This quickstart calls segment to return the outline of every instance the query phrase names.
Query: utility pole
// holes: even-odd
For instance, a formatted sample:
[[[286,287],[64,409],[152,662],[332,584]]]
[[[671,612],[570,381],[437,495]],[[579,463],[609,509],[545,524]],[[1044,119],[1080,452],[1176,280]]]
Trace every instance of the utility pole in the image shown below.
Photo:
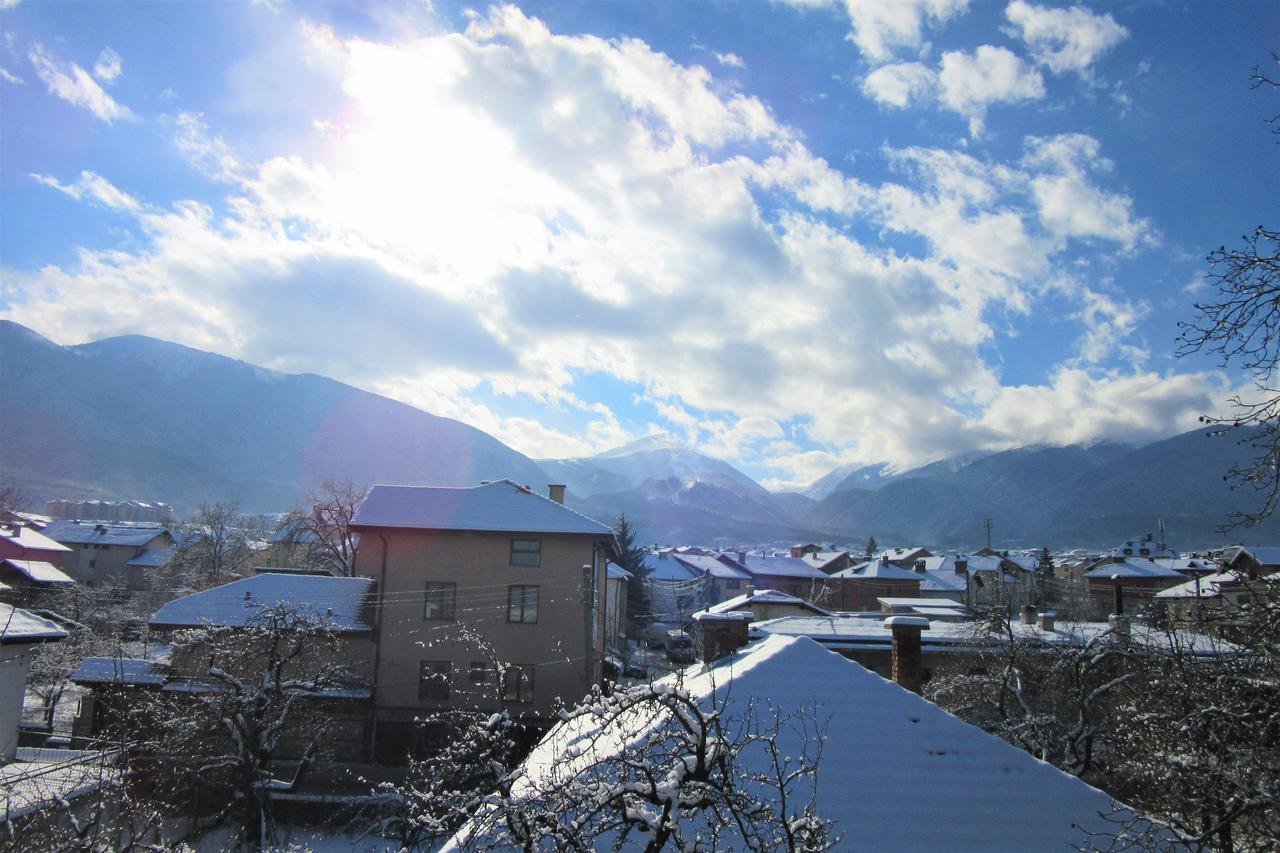
[[[983,524],[986,530],[987,538],[987,547],[991,549],[992,543],[992,539],[991,534],[993,526],[993,519],[988,517],[984,519]]]

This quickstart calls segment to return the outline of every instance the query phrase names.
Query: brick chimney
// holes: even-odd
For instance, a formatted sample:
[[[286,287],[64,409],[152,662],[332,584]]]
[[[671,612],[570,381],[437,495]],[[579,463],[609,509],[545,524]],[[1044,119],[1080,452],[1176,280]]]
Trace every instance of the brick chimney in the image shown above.
[[[736,611],[720,614],[702,612],[693,616],[700,630],[702,647],[702,659],[704,663],[709,664],[731,654],[748,643],[748,626],[754,616],[749,612]]]
[[[968,562],[967,558],[961,558],[959,557],[954,560],[954,570],[957,575],[966,575],[968,571]]]
[[[1056,613],[1047,611],[1039,613],[1039,626],[1042,632],[1051,632],[1055,631],[1055,619]]]
[[[921,692],[922,678],[921,632],[928,629],[930,624],[927,618],[918,616],[892,616],[884,619],[882,625],[892,631],[892,679],[904,688],[918,694]]]
[[[1021,623],[1024,625],[1035,625],[1037,613],[1035,605],[1026,604],[1022,607],[1021,614]]]
[[[918,573],[924,574],[926,571],[926,563],[924,559],[917,559],[914,563],[914,571]]]
[[[563,484],[549,484],[548,489],[548,494],[550,499],[562,505],[565,503],[565,498],[566,486]]]

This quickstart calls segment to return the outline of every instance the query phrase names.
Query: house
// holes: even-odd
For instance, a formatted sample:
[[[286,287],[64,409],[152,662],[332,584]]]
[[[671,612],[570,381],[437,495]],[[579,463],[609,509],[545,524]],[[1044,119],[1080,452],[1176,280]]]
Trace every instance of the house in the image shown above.
[[[652,621],[658,624],[684,624],[693,612],[705,605],[708,584],[701,575],[688,566],[668,548],[654,553],[645,553],[644,564],[647,571],[644,581],[648,597]]]
[[[628,592],[632,574],[616,564],[609,561],[607,565],[605,620],[605,647],[620,647],[625,644],[627,630]]]
[[[15,600],[21,598],[23,602],[40,593],[74,586],[75,581],[53,565],[48,562],[7,558],[0,561],[0,582]]]
[[[1167,568],[1149,556],[1118,560],[1111,559],[1099,563],[1083,574],[1089,593],[1105,601],[1118,586],[1124,592],[1140,595],[1153,593],[1184,583],[1188,577],[1173,569]]]
[[[63,566],[65,556],[72,553],[72,549],[25,525],[0,526],[0,559],[12,559],[47,563],[60,570]]]
[[[709,604],[716,603],[737,596],[753,582],[753,576],[738,565],[713,555],[686,553],[673,557],[697,577],[702,579],[699,599],[689,599],[690,608],[682,613],[687,618],[692,612]]]
[[[914,597],[919,595],[922,577],[915,572],[898,567],[883,558],[863,562],[833,575],[833,579],[840,582],[834,587],[835,595],[828,604],[831,609],[842,611],[868,611],[876,609],[878,599],[885,596]]]
[[[67,632],[49,620],[8,604],[0,603],[0,764],[13,760],[17,752],[19,728],[26,686],[26,679],[33,652],[41,643],[58,641],[67,638]]]
[[[879,559],[883,559],[900,568],[912,568],[917,560],[935,556],[924,547],[915,546],[913,547],[888,549],[875,556]]]
[[[752,622],[749,635],[756,638],[774,635],[808,638],[888,678],[892,672],[893,638],[891,627],[884,624],[884,617],[840,616],[826,618],[815,616],[793,616],[766,621]],[[995,648],[1004,638],[1004,634],[993,634],[991,625],[972,621],[956,621],[944,613],[944,620],[926,619],[928,625],[920,637],[922,681],[927,681],[935,669],[968,656],[975,658]],[[1052,614],[1045,613],[1028,620],[1014,620],[1008,627],[1020,640],[1056,646],[1079,646],[1107,632],[1116,633],[1110,622],[1058,622]],[[1134,623],[1128,630],[1135,639],[1147,644],[1177,643],[1183,651],[1206,656],[1218,655],[1231,650],[1229,644],[1204,635],[1181,631],[1171,636],[1160,630]],[[905,609],[890,608],[896,614],[909,615]]]
[[[770,589],[758,590],[749,587],[747,592],[731,599],[711,606],[694,615],[695,622],[701,614],[723,615],[729,613],[750,613],[753,619],[763,621],[791,615],[810,615],[829,616],[833,614],[798,597]]]
[[[430,711],[455,707],[504,708],[533,722],[549,719],[558,701],[573,703],[601,682],[605,639],[607,560],[617,556],[612,529],[563,505],[564,488],[552,486],[547,497],[507,479],[467,488],[376,485],[369,490],[353,519],[352,529],[361,534],[355,574],[376,580],[378,591],[375,619],[377,646],[374,707],[377,754],[404,754],[414,733],[414,721]]]
[[[734,732],[753,714],[765,726],[772,718],[760,712],[766,708],[790,721],[809,713],[817,718],[808,724],[783,725],[777,735],[778,755],[813,755],[812,731],[822,731],[821,755],[813,793],[815,814],[832,822],[839,849],[1007,851],[1070,850],[1087,843],[1086,832],[1111,833],[1135,814],[1118,807],[1108,795],[960,719],[903,688],[804,639],[776,636],[758,641],[710,665],[697,665],[658,683],[687,692],[704,710],[716,709]],[[511,795],[528,803],[563,792],[615,780],[601,771],[622,755],[643,756],[646,744],[667,742],[672,719],[660,706],[638,705],[604,723],[590,715],[568,719],[550,731],[520,766]],[[513,846],[499,814],[481,812],[445,845],[445,850]],[[735,754],[734,763],[749,776],[747,793],[777,803],[777,790],[761,782],[775,771],[766,741],[758,740]],[[600,849],[642,849],[645,833],[619,839],[620,820],[590,842]],[[721,814],[683,814],[679,829],[685,838],[706,837]],[[807,783],[789,791],[802,804],[810,794]],[[661,765],[653,772],[661,779],[674,778],[677,771]],[[732,837],[718,846],[735,848]],[[1157,828],[1166,843],[1173,835]]]
[[[1274,573],[1269,576],[1251,576],[1243,571],[1227,569],[1210,575],[1197,575],[1191,580],[1156,593],[1153,599],[1178,623],[1197,623],[1203,620],[1212,620],[1230,625],[1245,606],[1253,601],[1266,585],[1280,582],[1280,573]]]
[[[336,637],[337,649],[319,659],[300,662],[285,672],[285,676],[308,677],[314,674],[300,671],[299,667],[340,667],[344,678],[330,689],[305,693],[304,700],[321,709],[328,719],[328,743],[337,758],[363,761],[367,752],[373,663],[376,657],[373,616],[374,582],[368,579],[284,574],[262,574],[174,599],[155,612],[147,625],[161,640],[181,630],[248,629],[255,627],[261,615],[282,604],[298,615],[310,618]],[[229,688],[210,674],[211,647],[208,639],[187,644],[167,660],[86,657],[70,680],[92,690],[82,701],[73,725],[73,742],[93,742],[111,729],[136,702],[137,691],[156,691],[178,697],[195,697]],[[245,682],[255,681],[256,673],[249,671],[230,673]],[[279,757],[294,757],[285,749]]]
[[[158,524],[143,522],[94,522],[64,519],[51,522],[43,532],[45,536],[67,546],[71,551],[61,568],[81,584],[94,585],[110,582],[123,582],[130,590],[149,589],[153,572],[149,567],[130,566],[129,563],[151,549],[168,549],[174,541],[168,530]]]
[[[773,589],[820,604],[828,600],[833,586],[828,575],[801,558],[770,556],[743,551],[721,553],[717,559],[734,570],[745,574],[756,589]]]
[[[828,575],[832,575],[849,568],[854,563],[849,551],[818,551],[801,555],[802,559],[812,567]]]
[[[1253,576],[1280,571],[1280,547],[1266,547],[1238,545],[1224,550],[1223,556],[1226,567]]]

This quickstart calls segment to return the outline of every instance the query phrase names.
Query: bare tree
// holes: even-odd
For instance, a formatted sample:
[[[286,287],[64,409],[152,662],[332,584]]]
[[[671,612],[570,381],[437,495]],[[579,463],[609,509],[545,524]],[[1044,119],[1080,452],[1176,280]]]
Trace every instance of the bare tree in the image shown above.
[[[13,521],[17,512],[24,510],[29,504],[29,497],[24,490],[13,480],[0,481],[0,525],[7,525]]]
[[[199,589],[217,585],[247,573],[252,557],[249,534],[249,523],[240,513],[236,503],[201,504],[193,517],[179,529],[179,547],[170,564],[170,570],[180,581]]]
[[[296,763],[289,772],[295,777],[326,748],[333,720],[311,704],[333,690],[361,685],[360,676],[339,663],[339,640],[318,615],[288,604],[265,607],[245,627],[217,627],[179,632],[171,645],[175,666],[197,669],[199,677],[191,682],[188,694],[173,690],[157,697],[150,707],[142,709],[138,723],[152,730],[151,750],[178,779],[194,780],[226,796],[222,814],[238,827],[240,840],[251,846],[269,842],[272,836],[271,790],[276,784],[277,762],[286,756]]]
[[[358,535],[351,530],[352,520],[364,496],[365,489],[354,485],[349,481],[325,480],[317,491],[312,492],[302,504],[287,515],[281,525],[289,544],[305,547],[308,567],[326,570],[337,576],[352,576]]]
[[[1221,366],[1243,369],[1255,387],[1249,396],[1234,395],[1228,401],[1234,411],[1227,417],[1203,416],[1201,421],[1221,427],[1211,435],[1235,435],[1239,444],[1251,450],[1251,460],[1233,465],[1226,476],[1237,487],[1248,487],[1260,492],[1261,507],[1231,513],[1223,529],[1252,525],[1271,515],[1280,503],[1280,392],[1275,371],[1280,353],[1280,233],[1260,225],[1250,234],[1243,237],[1243,247],[1229,249],[1224,245],[1208,254],[1209,271],[1206,277],[1216,291],[1216,301],[1194,303],[1195,318],[1180,324],[1178,355],[1204,353],[1217,357]],[[1280,89],[1280,81],[1256,67],[1251,80],[1254,88]],[[1280,133],[1280,114],[1269,119],[1273,133]],[[1280,55],[1272,56],[1279,63]]]

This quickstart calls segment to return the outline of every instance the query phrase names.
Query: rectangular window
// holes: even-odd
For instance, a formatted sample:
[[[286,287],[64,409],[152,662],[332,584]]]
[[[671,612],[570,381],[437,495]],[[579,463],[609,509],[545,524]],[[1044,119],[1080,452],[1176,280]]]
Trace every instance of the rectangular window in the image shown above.
[[[491,669],[489,663],[485,661],[474,661],[470,663],[469,680],[475,684],[483,684],[489,681],[491,677]]]
[[[425,660],[420,663],[420,670],[418,696],[420,700],[448,700],[450,696],[450,682],[452,667],[451,661]]]
[[[509,585],[507,622],[515,623],[536,623],[538,619],[538,609],[539,587],[535,585]]]
[[[425,593],[424,620],[446,620],[453,621],[455,617],[456,583],[448,582],[425,582]]]
[[[511,543],[510,566],[540,566],[540,540],[526,540],[512,539]]]
[[[507,666],[504,674],[503,697],[505,701],[521,703],[532,703],[534,699],[534,666],[530,664],[512,664]]]

